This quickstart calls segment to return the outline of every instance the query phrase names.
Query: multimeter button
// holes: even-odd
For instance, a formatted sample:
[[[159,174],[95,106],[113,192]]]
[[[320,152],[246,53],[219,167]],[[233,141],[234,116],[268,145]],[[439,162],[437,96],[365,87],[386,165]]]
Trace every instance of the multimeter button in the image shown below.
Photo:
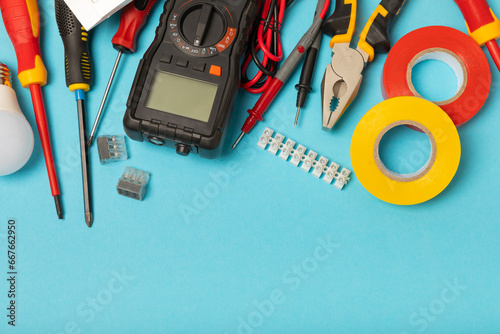
[[[205,63],[197,63],[193,66],[193,70],[203,72],[205,71],[206,65]]]
[[[161,56],[160,61],[161,62],[165,63],[170,64],[172,60],[172,55],[170,54],[165,54]]]
[[[189,63],[189,61],[183,58],[178,58],[176,64],[177,66],[182,67],[187,67]]]
[[[218,76],[220,77],[222,73],[222,68],[219,66],[213,65],[212,64],[209,72],[211,75]]]

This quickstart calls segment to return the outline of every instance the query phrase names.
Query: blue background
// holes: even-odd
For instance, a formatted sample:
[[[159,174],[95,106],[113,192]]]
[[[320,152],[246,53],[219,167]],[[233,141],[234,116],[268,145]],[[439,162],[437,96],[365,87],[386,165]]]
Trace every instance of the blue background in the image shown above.
[[[257,148],[256,143],[266,125],[350,169],[350,141],[355,125],[369,108],[382,101],[380,81],[385,55],[379,55],[367,69],[359,96],[332,133],[321,131],[320,81],[330,58],[328,39],[324,39],[312,92],[296,129],[294,125],[297,71],[260,124],[232,153],[229,148],[256,97],[241,91],[232,119],[223,157],[212,161],[177,156],[174,151],[128,140],[129,160],[101,167],[95,146],[91,151],[95,212],[95,223],[91,230],[84,224],[78,142],[77,112],[73,94],[67,90],[64,81],[63,51],[50,1],[41,1],[43,55],[51,77],[44,90],[65,209],[65,221],[57,221],[37,132],[35,150],[27,166],[14,175],[0,178],[0,320],[1,333],[322,333],[500,333],[500,247],[498,153],[500,119],[497,108],[500,98],[495,88],[483,110],[459,130],[463,152],[461,165],[452,183],[440,196],[424,204],[408,207],[389,205],[368,194],[353,174],[351,183],[341,191]],[[123,134],[122,119],[129,90],[140,58],[151,42],[163,6],[158,4],[140,38],[138,53],[124,57],[98,134]],[[392,41],[417,28],[430,25],[445,25],[466,31],[460,11],[451,0],[410,0],[391,31]],[[110,41],[118,26],[117,15],[91,32],[96,84],[88,95],[89,124],[94,118],[116,55]],[[15,330],[6,324],[7,218],[15,218],[18,226],[18,316]],[[421,65],[415,79],[417,87],[428,98],[443,99],[453,94],[457,82],[448,66],[430,61]],[[423,135],[400,129],[391,134],[393,140],[383,147],[383,157],[393,169],[404,168],[400,161],[413,159],[416,170],[425,161],[413,156]],[[297,0],[287,13],[283,33],[284,50],[287,55],[310,24],[316,3],[312,0]],[[152,173],[146,197],[143,203],[116,195],[115,184],[127,165]],[[2,25],[0,29],[0,60],[17,73],[15,54]],[[15,80],[14,84],[23,112],[36,130],[29,92]],[[359,33],[379,0],[360,0],[357,29]],[[323,262],[311,261],[321,242],[334,241],[331,255],[322,250]],[[488,55],[493,72],[493,82],[498,87],[500,77]],[[500,14],[500,2],[490,1],[494,11]],[[293,266],[305,266],[309,273],[294,271]],[[209,193],[211,198],[203,201],[199,193]],[[254,301],[268,307],[260,312]],[[191,215],[182,214],[189,206]]]

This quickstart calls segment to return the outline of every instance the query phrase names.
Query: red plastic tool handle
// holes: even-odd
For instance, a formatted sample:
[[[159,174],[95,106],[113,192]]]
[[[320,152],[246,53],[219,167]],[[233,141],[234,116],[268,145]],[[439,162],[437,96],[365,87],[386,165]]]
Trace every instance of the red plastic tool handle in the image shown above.
[[[122,10],[119,29],[112,40],[113,46],[119,51],[126,53],[133,53],[136,51],[138,34],[142,29],[151,10],[156,1],[157,0],[150,0],[146,3],[143,1],[135,0]]]
[[[495,20],[490,10],[490,6],[488,4],[486,0],[454,0],[460,9],[472,33],[483,26],[494,22]]]
[[[18,63],[18,72],[21,83],[25,88],[32,84],[36,84],[45,85],[47,78],[46,71],[42,61],[39,39],[40,32],[39,25],[39,14],[37,0],[0,0],[0,7],[7,32],[12,42],[16,52]]]

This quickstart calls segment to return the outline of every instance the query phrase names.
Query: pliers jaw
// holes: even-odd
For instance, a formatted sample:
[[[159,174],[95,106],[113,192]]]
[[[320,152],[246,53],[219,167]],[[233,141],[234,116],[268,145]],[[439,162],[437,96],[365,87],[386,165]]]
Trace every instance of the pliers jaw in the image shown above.
[[[397,16],[406,0],[382,0],[373,13],[362,31],[356,48],[351,48],[350,44],[354,34],[357,11],[357,0],[336,0],[335,12],[324,23],[323,32],[333,37],[330,43],[333,55],[331,64],[327,68],[323,80],[322,88],[323,110],[323,129],[330,131],[355,98],[359,90],[362,78],[362,72],[367,63],[373,61],[376,51],[387,53],[391,45],[388,35],[388,27],[392,20]]]
[[[327,67],[323,78],[322,87],[323,113],[323,130],[330,131],[345,111],[356,97],[358,93],[361,83],[363,77],[362,72],[367,61],[364,52],[351,48],[348,43],[340,43],[333,46],[332,53],[333,51],[332,62]]]

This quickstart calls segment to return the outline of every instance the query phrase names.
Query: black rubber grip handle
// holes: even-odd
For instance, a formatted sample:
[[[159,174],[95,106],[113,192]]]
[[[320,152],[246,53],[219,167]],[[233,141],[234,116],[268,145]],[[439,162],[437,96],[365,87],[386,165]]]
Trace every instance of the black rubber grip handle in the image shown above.
[[[68,87],[79,84],[83,87],[88,86],[88,88],[77,88],[87,90],[92,82],[92,76],[91,61],[88,46],[88,33],[78,20],[71,10],[63,0],[55,0],[55,11],[58,28],[64,45],[65,53],[65,60],[66,82]]]
[[[333,14],[327,19],[323,23],[322,28],[322,32],[327,35],[331,37],[338,35],[344,35],[348,33],[350,23],[352,15],[352,4],[346,4],[344,0],[336,0],[335,10]]]
[[[314,71],[317,56],[318,50],[319,49],[314,48],[310,48],[307,53],[304,61],[302,71],[300,77],[299,84],[295,86],[298,90],[302,85],[310,91],[311,89],[310,85]]]
[[[379,6],[384,8],[387,12],[385,16],[377,10],[378,12],[371,25],[367,33],[365,41],[373,48],[375,52],[380,53],[389,53],[391,46],[391,44],[388,33],[389,26],[391,22],[399,13],[406,0],[382,0]]]
[[[312,46],[307,52],[303,65],[302,71],[300,77],[299,83],[295,87],[299,93],[298,92],[297,99],[297,104],[296,102],[297,107],[302,107],[305,103],[306,97],[308,93],[312,90],[311,83],[314,72],[315,65],[318,51],[318,49]]]

